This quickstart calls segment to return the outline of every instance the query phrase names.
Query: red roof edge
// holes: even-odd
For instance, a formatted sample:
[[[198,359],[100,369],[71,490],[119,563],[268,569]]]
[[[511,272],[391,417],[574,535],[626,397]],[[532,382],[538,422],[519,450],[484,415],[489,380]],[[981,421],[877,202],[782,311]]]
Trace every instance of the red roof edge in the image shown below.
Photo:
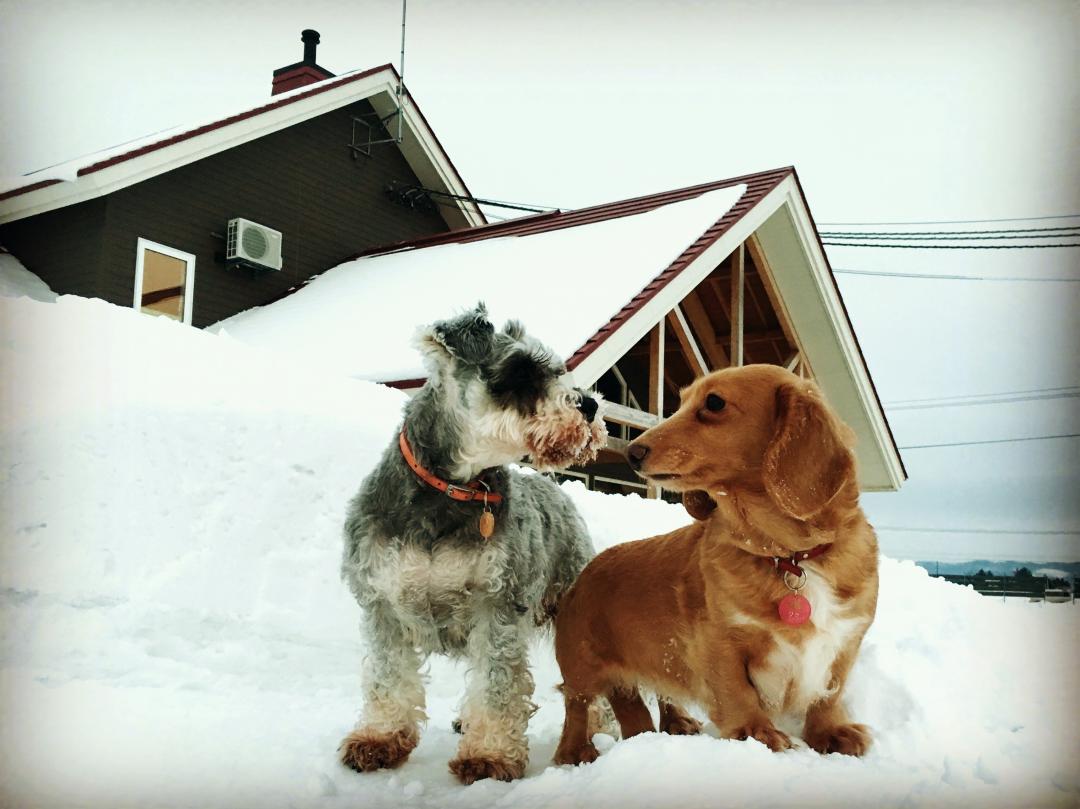
[[[0,201],[8,199],[26,193],[63,182],[62,180],[54,178],[53,179],[43,180],[29,185],[14,189],[9,190],[0,194]]]
[[[385,64],[324,83],[307,91],[274,101],[258,107],[175,135],[166,139],[147,144],[78,169],[77,176],[82,177],[141,156],[265,113],[296,102],[360,80],[387,70],[393,75],[395,83],[401,78],[392,64]],[[407,98],[426,127],[456,178],[468,196],[472,196],[453,162],[437,137],[411,93],[407,92]],[[47,179],[1,193],[0,200],[7,200],[63,181],[58,179]],[[474,205],[484,223],[487,217]]]
[[[789,175],[794,173],[794,168],[790,166],[772,171],[759,173],[694,187],[693,190],[701,189],[699,193],[739,184],[747,184],[747,190],[731,208],[626,305],[618,312],[565,362],[572,371],[589,356],[614,332],[640,310],[718,239],[740,220]]]

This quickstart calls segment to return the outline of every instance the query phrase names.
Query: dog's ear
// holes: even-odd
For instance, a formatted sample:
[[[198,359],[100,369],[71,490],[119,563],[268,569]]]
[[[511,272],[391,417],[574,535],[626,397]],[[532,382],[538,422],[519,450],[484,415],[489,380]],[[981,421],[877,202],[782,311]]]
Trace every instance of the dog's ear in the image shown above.
[[[448,320],[440,321],[418,330],[414,343],[424,356],[426,364],[436,369],[451,358],[477,364],[489,355],[491,348],[494,328],[489,319],[486,307],[481,301],[474,309]]]
[[[717,506],[715,500],[706,492],[702,490],[692,490],[683,493],[682,502],[686,510],[693,519],[701,521],[707,519]]]
[[[800,382],[783,384],[776,392],[776,425],[774,434],[764,456],[763,478],[766,491],[773,501],[787,514],[798,519],[809,519],[825,508],[848,482],[855,479],[855,465],[852,451],[853,435],[829,410],[813,383]]]
[[[525,327],[520,321],[513,319],[507,321],[503,328],[503,333],[511,339],[515,341],[521,341],[525,336]]]

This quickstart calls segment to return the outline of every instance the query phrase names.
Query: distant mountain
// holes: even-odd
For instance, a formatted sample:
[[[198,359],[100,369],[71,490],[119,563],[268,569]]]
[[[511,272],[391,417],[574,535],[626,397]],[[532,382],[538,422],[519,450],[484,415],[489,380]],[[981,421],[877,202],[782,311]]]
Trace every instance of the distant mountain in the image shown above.
[[[916,564],[926,569],[932,574],[963,575],[971,575],[982,569],[996,575],[1010,575],[1018,568],[1025,567],[1038,576],[1060,577],[1070,579],[1080,575],[1080,562],[1040,562],[1009,560],[1005,561],[992,561],[983,559],[961,562],[916,561]]]

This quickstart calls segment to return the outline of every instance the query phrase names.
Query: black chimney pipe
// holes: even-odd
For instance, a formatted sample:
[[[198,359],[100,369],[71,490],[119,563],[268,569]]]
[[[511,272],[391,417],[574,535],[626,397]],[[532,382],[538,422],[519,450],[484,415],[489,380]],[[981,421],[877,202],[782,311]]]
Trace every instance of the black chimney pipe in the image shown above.
[[[316,65],[316,49],[320,41],[320,34],[316,31],[312,29],[303,29],[301,38],[304,45],[304,52],[303,63],[311,65]]]

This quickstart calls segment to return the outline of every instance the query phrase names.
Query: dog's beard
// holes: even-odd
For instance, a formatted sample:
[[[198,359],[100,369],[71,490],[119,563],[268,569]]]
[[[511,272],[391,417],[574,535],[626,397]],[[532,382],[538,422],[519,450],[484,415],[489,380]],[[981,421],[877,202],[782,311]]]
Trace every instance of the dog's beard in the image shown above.
[[[607,437],[606,426],[601,418],[589,424],[576,409],[537,417],[530,421],[525,434],[526,445],[534,466],[543,471],[560,469],[573,465],[587,464],[596,458],[600,449],[605,445]]]

